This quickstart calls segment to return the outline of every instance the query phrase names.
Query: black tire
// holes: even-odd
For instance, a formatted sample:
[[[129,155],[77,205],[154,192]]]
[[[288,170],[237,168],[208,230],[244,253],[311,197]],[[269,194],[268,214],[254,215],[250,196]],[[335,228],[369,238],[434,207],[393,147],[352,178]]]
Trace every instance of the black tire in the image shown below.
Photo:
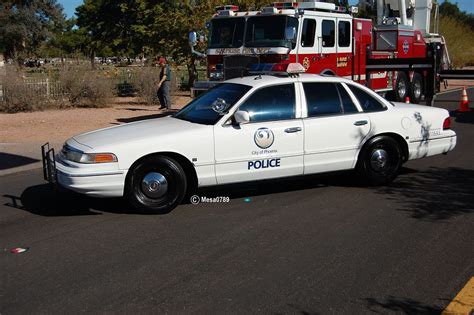
[[[185,196],[187,188],[187,182],[185,172],[178,162],[169,157],[156,155],[148,157],[134,165],[127,176],[125,188],[125,196],[133,207],[142,212],[163,214],[171,211],[179,205]],[[144,184],[145,179],[150,185]]]
[[[394,100],[397,102],[404,102],[406,97],[409,95],[409,82],[407,77],[405,73],[403,72],[398,72],[397,78],[395,86],[394,95]]]
[[[359,156],[357,167],[357,171],[362,177],[363,181],[370,185],[383,185],[388,184],[394,180],[398,174],[402,164],[402,152],[398,143],[393,138],[385,136],[379,136],[370,140],[370,142],[365,145]]]
[[[424,93],[423,88],[423,78],[420,74],[415,72],[413,76],[412,80],[410,84],[410,102],[416,104],[418,104],[421,100],[423,93]]]

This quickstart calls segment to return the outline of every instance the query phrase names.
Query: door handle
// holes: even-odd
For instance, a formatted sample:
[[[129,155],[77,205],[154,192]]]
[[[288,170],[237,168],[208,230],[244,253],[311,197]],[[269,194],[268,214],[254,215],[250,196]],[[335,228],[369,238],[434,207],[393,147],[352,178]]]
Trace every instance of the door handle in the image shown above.
[[[284,130],[287,133],[293,133],[297,132],[302,131],[302,128],[300,127],[291,127],[293,128],[288,128]]]
[[[366,120],[362,120],[354,122],[354,125],[357,126],[362,126],[368,124],[368,121]]]

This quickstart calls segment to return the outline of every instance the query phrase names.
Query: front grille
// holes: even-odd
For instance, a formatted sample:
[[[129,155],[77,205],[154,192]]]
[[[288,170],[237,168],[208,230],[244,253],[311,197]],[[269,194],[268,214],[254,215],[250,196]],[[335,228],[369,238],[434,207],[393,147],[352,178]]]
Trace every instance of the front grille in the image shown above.
[[[248,69],[251,64],[259,64],[259,56],[234,55],[229,56],[224,56],[224,79],[226,80],[234,78],[248,75]]]

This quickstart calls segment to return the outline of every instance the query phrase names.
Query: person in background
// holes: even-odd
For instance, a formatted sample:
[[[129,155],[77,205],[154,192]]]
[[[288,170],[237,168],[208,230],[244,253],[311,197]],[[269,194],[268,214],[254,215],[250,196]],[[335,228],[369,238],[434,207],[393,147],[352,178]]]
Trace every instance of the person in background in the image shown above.
[[[170,68],[165,57],[159,57],[159,67],[161,68],[160,73],[160,80],[157,85],[157,95],[159,99],[161,105],[160,109],[171,109],[170,86],[171,73]]]

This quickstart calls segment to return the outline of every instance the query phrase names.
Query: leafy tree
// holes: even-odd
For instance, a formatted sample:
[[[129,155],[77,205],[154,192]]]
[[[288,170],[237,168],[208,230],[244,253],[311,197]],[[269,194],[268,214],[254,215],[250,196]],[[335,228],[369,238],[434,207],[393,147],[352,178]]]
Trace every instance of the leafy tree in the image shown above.
[[[62,27],[64,20],[63,10],[56,0],[2,0],[0,3],[0,49],[6,58],[11,58],[20,63],[24,54],[34,54],[38,48],[51,34],[56,29]]]

